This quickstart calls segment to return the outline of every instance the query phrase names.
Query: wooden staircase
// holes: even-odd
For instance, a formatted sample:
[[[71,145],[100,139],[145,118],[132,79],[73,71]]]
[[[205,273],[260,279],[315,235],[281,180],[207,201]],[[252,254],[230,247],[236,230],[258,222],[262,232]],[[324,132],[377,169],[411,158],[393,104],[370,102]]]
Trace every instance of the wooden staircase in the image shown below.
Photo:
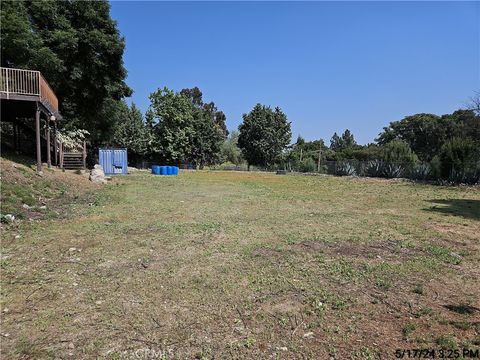
[[[65,169],[86,169],[86,144],[84,141],[82,145],[77,144],[76,148],[70,149],[66,149],[63,143],[58,143],[60,162],[60,168]]]
[[[85,169],[84,164],[83,153],[77,152],[67,152],[63,154],[63,168],[66,169]]]

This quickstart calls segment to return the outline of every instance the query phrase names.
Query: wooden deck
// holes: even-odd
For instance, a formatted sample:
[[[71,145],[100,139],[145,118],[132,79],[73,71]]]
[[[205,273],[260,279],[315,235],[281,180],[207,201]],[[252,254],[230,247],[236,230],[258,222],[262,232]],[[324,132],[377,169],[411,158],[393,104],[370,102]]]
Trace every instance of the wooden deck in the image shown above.
[[[34,130],[36,147],[37,171],[42,172],[42,141],[46,144],[47,165],[51,168],[52,162],[51,156],[53,151],[55,165],[64,168],[86,168],[86,143],[79,144],[79,149],[67,149],[56,137],[56,122],[61,118],[58,99],[51,87],[39,71],[0,67],[0,89],[1,113],[2,121],[14,123],[14,150],[19,150],[18,137],[21,126],[19,119],[35,118]],[[42,123],[45,125],[42,130]],[[53,137],[51,133],[53,129]]]
[[[1,99],[39,102],[49,114],[60,118],[59,109],[59,103],[55,93],[39,71],[38,71],[0,67],[0,97]]]

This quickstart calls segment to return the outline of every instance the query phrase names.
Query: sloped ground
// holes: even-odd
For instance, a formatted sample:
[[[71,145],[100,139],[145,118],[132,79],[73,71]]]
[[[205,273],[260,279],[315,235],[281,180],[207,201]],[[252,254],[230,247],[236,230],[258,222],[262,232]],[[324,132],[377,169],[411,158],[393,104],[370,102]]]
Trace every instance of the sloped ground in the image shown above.
[[[436,348],[478,349],[480,325],[479,283],[480,195],[478,188],[439,187],[384,180],[218,172],[197,172],[166,179],[139,172],[116,180],[97,192],[90,206],[80,203],[77,217],[25,223],[4,231],[2,245],[2,356],[8,358],[159,358],[243,358],[395,359],[395,349]]]
[[[99,188],[88,180],[88,175],[71,171],[64,172],[54,167],[49,169],[44,165],[43,174],[39,175],[35,172],[35,166],[31,158],[20,156],[12,156],[8,158],[0,157],[1,181],[0,186],[1,214],[4,216],[8,214],[12,215],[18,220],[37,220],[62,216],[66,206],[77,200],[83,195]]]

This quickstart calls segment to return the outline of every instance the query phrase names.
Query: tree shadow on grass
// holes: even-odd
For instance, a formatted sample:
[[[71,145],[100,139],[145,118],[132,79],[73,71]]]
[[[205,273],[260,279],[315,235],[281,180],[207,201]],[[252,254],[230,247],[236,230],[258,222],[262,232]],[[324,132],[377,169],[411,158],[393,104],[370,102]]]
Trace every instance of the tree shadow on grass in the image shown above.
[[[458,199],[434,199],[428,201],[434,204],[430,207],[423,210],[427,210],[426,211],[442,213],[448,215],[462,216],[462,217],[471,219],[480,220],[480,200]]]

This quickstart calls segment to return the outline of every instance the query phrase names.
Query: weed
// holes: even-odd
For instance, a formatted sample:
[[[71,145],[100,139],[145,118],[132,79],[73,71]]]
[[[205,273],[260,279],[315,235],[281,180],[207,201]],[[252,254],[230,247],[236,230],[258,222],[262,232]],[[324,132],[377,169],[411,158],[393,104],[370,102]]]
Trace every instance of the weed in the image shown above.
[[[458,329],[464,330],[468,330],[472,328],[473,327],[472,323],[464,321],[450,321],[450,324]]]
[[[27,356],[30,357],[34,357],[39,354],[38,353],[34,343],[31,342],[27,337],[23,336],[18,339],[18,340],[15,345],[16,352],[21,355]]]
[[[457,347],[457,345],[455,337],[453,335],[449,334],[450,335],[443,335],[437,338],[435,343],[443,349],[456,349]]]
[[[412,323],[408,323],[403,327],[402,332],[404,339],[408,339],[411,334],[415,331],[416,327],[416,325]]]
[[[424,288],[422,284],[417,284],[414,289],[413,292],[417,294],[422,295],[424,294]]]

